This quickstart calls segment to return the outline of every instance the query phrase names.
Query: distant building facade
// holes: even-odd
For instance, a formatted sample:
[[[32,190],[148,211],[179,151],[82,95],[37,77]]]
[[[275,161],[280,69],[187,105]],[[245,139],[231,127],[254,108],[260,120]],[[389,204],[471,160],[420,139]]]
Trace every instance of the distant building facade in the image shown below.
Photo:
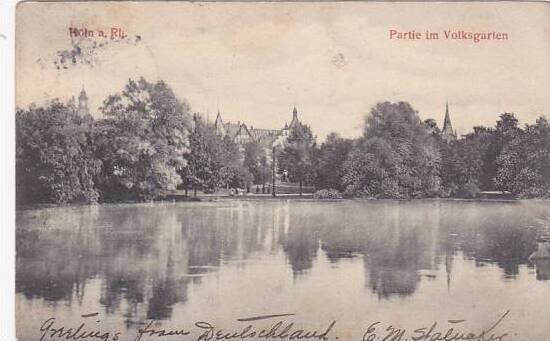
[[[243,149],[246,144],[254,141],[264,147],[269,158],[271,159],[271,153],[274,146],[282,146],[293,128],[301,123],[298,117],[298,110],[294,106],[290,123],[286,123],[281,129],[268,129],[249,127],[244,123],[240,121],[236,123],[226,122],[223,120],[220,112],[218,112],[214,125],[215,128],[218,134],[222,136],[228,136]]]

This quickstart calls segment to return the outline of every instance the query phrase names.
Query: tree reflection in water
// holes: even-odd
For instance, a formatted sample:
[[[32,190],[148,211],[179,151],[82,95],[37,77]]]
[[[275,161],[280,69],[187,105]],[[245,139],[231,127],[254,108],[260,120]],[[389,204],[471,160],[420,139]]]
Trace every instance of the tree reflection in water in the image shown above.
[[[52,304],[61,301],[82,303],[87,283],[93,280],[101,280],[101,291],[97,299],[108,314],[123,313],[128,323],[139,323],[146,319],[169,319],[175,304],[187,302],[189,284],[199,285],[215,272],[232,262],[241,268],[257,257],[269,257],[282,250],[296,282],[315,268],[315,260],[323,253],[336,268],[342,259],[362,257],[366,287],[382,299],[413,294],[424,277],[432,277],[441,266],[446,269],[448,285],[452,282],[453,259],[460,253],[480,264],[488,262],[497,264],[503,271],[503,276],[514,278],[521,264],[528,264],[527,257],[536,248],[535,239],[538,232],[536,221],[542,216],[548,216],[548,207],[542,204],[488,203],[438,201],[407,202],[375,201],[316,202],[289,201],[251,202],[230,201],[217,203],[121,205],[59,208],[19,211],[17,215],[17,260],[16,289],[28,299],[41,298]],[[537,267],[537,279],[549,279],[547,266]]]

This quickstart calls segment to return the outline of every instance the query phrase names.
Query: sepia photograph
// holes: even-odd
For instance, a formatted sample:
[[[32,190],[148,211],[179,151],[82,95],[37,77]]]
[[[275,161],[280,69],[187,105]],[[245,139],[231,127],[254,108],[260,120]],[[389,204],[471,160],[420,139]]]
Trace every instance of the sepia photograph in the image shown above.
[[[550,7],[548,2],[371,2],[23,1],[15,9],[15,302],[16,337],[18,341],[81,340],[124,341],[295,340],[344,341],[550,341]]]

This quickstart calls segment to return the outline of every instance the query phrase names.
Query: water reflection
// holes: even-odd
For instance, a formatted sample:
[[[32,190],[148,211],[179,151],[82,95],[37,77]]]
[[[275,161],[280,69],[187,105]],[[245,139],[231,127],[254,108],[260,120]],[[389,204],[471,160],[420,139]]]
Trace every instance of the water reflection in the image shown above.
[[[85,305],[85,299],[98,302],[106,313],[123,316],[128,326],[149,319],[171,319],[176,305],[186,303],[192,296],[189,288],[201,286],[224,267],[235,266],[246,271],[256,271],[255,261],[283,276],[287,267],[296,285],[310,275],[321,256],[326,257],[332,268],[339,268],[344,260],[356,260],[362,263],[366,289],[382,300],[413,295],[423,281],[430,281],[440,275],[443,268],[448,288],[452,286],[454,262],[463,257],[481,267],[485,264],[493,264],[502,269],[502,279],[518,277],[520,265],[530,266],[527,257],[536,248],[535,239],[541,228],[540,219],[548,216],[548,204],[451,202],[441,201],[411,202],[340,202],[324,203],[293,201],[268,202],[240,202],[132,205],[62,208],[23,211],[17,212],[17,260],[16,289],[29,301],[42,299],[49,304],[63,303]],[[549,279],[550,265],[546,263],[536,267],[537,279]],[[87,285],[100,281],[100,292],[87,294]],[[279,264],[279,252],[284,255],[285,263]]]

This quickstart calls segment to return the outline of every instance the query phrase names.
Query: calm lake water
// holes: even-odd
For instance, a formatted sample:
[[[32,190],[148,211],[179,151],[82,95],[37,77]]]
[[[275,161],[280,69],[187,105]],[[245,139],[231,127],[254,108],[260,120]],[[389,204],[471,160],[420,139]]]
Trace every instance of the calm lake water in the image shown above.
[[[550,202],[384,201],[349,201],[327,202],[274,200],[270,201],[228,201],[205,203],[147,204],[49,208],[17,211],[16,312],[19,341],[41,340],[40,328],[48,318],[55,317],[55,325],[76,328],[85,321],[85,328],[120,333],[118,340],[135,340],[138,330],[154,319],[156,328],[189,330],[191,335],[163,338],[167,340],[194,340],[203,331],[194,326],[195,321],[205,321],[221,329],[240,330],[249,323],[235,319],[272,314],[296,314],[290,317],[253,321],[255,328],[269,327],[276,321],[294,322],[296,327],[323,330],[336,319],[329,339],[361,340],[369,325],[376,321],[379,339],[388,325],[405,329],[404,340],[416,329],[430,326],[437,320],[437,329],[445,331],[451,326],[478,333],[494,324],[505,312],[510,311],[493,332],[510,334],[502,340],[548,341],[550,336],[550,266],[543,264],[532,265],[527,258],[537,247],[535,237],[550,227]],[[143,340],[158,340],[162,338],[144,336]],[[81,317],[93,313],[99,313],[93,317]]]

